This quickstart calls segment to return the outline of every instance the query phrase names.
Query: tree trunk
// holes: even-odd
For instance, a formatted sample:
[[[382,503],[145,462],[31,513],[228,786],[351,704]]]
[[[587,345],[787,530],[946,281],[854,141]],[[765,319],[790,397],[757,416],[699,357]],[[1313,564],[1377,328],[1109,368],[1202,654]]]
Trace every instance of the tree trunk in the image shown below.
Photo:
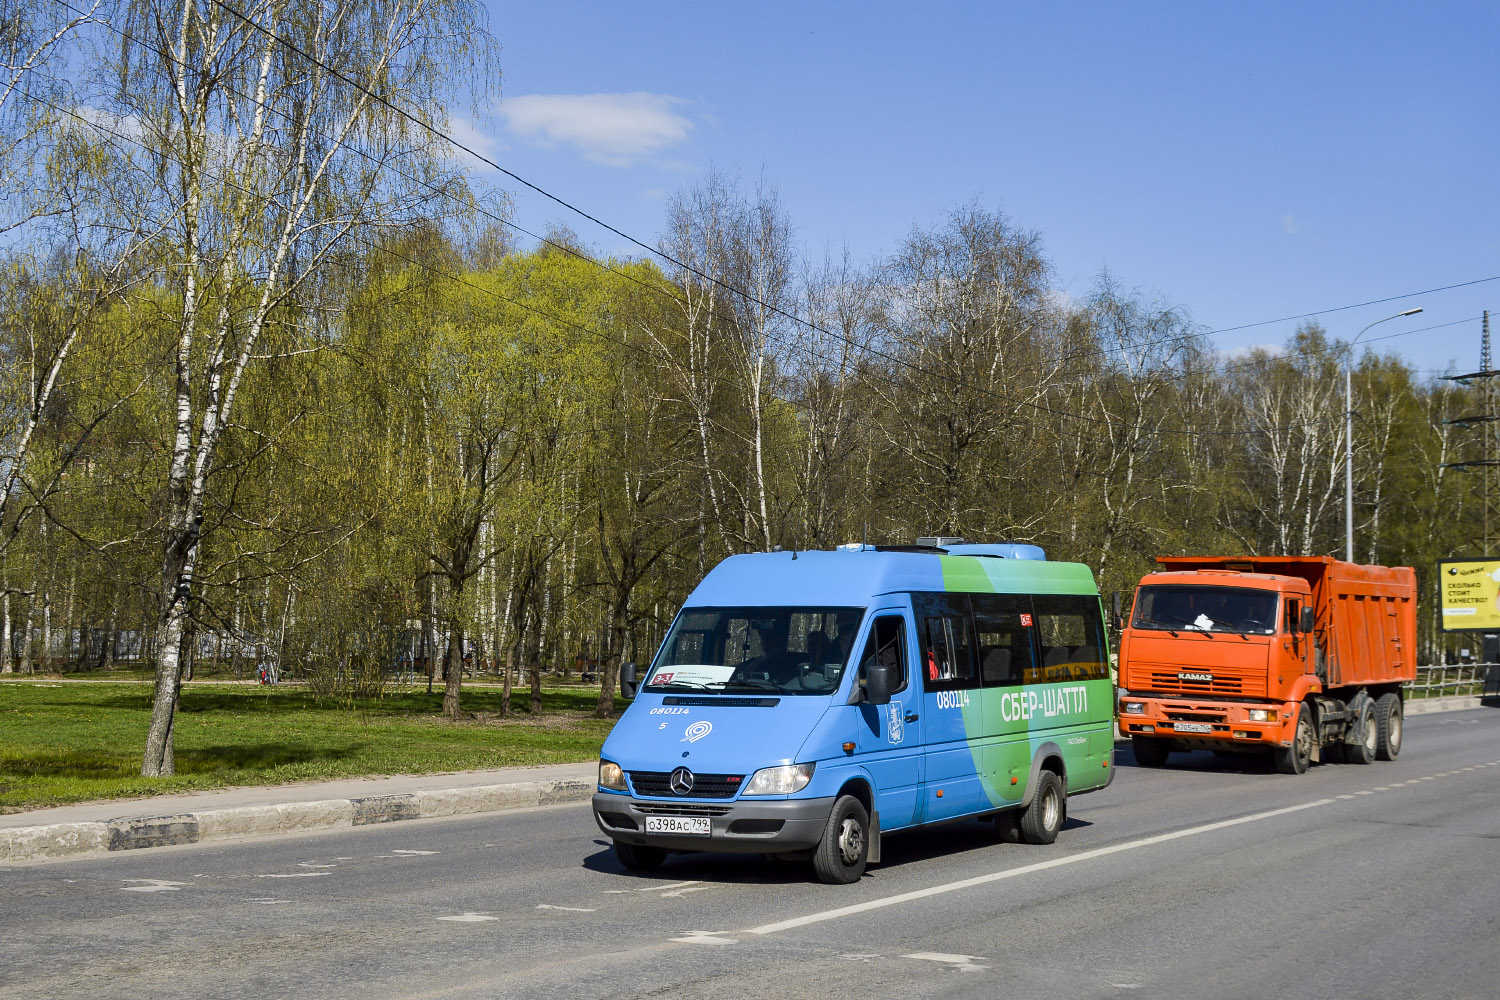
[[[449,719],[456,720],[460,717],[460,692],[463,669],[463,628],[459,621],[455,618],[450,620],[450,628],[445,670],[446,682],[443,700],[443,712]]]

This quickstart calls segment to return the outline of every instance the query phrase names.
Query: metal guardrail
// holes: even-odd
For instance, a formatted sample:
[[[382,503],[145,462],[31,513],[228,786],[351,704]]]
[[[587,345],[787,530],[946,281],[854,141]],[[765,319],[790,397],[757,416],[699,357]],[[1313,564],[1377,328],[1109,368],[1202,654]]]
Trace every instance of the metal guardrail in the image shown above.
[[[1500,695],[1500,664],[1424,665],[1417,668],[1416,679],[1408,687],[1409,696],[1415,698],[1430,698],[1456,696]]]

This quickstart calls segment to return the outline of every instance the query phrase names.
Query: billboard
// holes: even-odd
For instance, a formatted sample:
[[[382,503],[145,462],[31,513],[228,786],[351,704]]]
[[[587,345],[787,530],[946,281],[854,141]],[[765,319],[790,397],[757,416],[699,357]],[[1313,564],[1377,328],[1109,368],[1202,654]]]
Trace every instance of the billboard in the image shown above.
[[[1467,558],[1439,561],[1441,618],[1443,631],[1500,631],[1500,559]]]

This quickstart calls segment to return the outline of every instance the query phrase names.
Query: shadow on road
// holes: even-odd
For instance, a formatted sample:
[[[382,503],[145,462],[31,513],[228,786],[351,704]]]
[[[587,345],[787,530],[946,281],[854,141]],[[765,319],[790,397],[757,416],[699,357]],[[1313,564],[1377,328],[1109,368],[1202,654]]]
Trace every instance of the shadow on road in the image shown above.
[[[642,888],[652,880],[670,884],[687,879],[728,884],[801,884],[815,881],[809,859],[777,858],[769,855],[747,854],[680,853],[669,855],[661,868],[653,872],[629,872],[618,862],[610,841],[601,838],[594,841],[601,849],[585,857],[582,867],[599,873],[624,874],[642,881]],[[883,871],[978,850],[995,849],[1004,852],[1033,850],[1026,845],[1002,843],[992,821],[972,819],[952,822],[908,832],[888,834],[883,838],[881,862],[868,870],[865,877],[878,879]],[[1068,831],[1088,828],[1093,824],[1070,816],[1061,828],[1065,837]],[[1005,853],[995,855],[1003,863]]]

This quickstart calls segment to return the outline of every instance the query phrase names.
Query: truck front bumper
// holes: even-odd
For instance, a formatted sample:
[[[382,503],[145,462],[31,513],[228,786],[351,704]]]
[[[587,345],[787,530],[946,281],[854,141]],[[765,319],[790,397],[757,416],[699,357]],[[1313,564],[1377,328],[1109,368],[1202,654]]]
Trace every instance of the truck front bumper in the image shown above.
[[[664,848],[669,850],[741,853],[778,853],[812,848],[820,841],[835,800],[831,797],[799,799],[745,799],[730,801],[704,800],[680,801],[637,798],[631,795],[597,791],[592,800],[594,818],[601,831],[614,840],[629,844]],[[646,833],[647,817],[654,816],[701,816],[709,818],[710,835],[694,836]]]
[[[1297,707],[1295,703],[1251,703],[1156,697],[1131,694],[1120,698],[1117,717],[1121,735],[1168,739],[1181,749],[1220,749],[1247,750],[1289,746],[1294,736]],[[1250,721],[1251,709],[1275,712],[1275,721]],[[1141,703],[1141,712],[1125,713],[1125,703]]]

